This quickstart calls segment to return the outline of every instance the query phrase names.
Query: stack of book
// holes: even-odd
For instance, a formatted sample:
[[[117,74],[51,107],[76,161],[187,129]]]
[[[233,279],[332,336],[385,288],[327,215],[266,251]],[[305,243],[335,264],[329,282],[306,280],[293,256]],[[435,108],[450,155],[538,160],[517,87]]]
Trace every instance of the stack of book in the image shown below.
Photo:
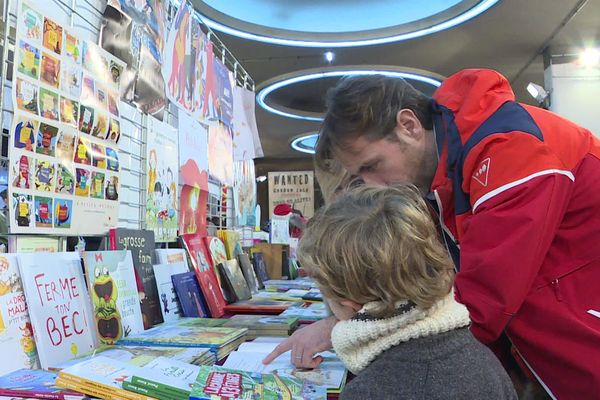
[[[295,317],[299,318],[301,324],[305,324],[314,322],[329,317],[329,311],[323,302],[315,302],[313,303],[298,303],[294,306],[290,307],[279,315],[287,317]]]
[[[36,398],[61,400],[68,399],[70,400],[83,399],[87,396],[71,390],[66,390],[55,385],[55,381],[58,376],[54,373],[41,370],[20,369],[12,372],[0,378],[0,396],[27,398]]]
[[[280,291],[284,292],[292,289],[309,290],[315,287],[316,285],[312,279],[308,278],[297,278],[299,279],[287,280],[268,280],[263,282],[266,290],[271,291]]]
[[[135,335],[131,335],[118,341],[119,345],[139,346],[191,347],[208,348],[220,360],[224,358],[232,351],[245,341],[247,329],[195,326],[185,326],[185,323],[178,322],[176,323],[164,324]]]
[[[234,327],[240,328],[248,327],[247,340],[253,339],[259,336],[276,336],[283,337],[291,335],[298,326],[300,320],[296,317],[292,317],[265,315],[234,315],[221,326],[233,328]]]
[[[309,381],[316,385],[326,387],[329,394],[339,394],[344,388],[347,376],[347,370],[341,361],[334,353],[327,351],[318,354],[324,359],[317,368],[311,370],[297,369],[290,363],[290,351],[283,354],[267,365],[262,364],[262,360],[275,349],[281,339],[269,337],[259,337],[255,341],[242,344],[238,350],[230,354],[223,366],[229,368],[246,371],[253,371],[263,373],[272,373],[281,376],[289,376],[302,381]]]
[[[301,400],[323,400],[327,398],[327,393],[325,388],[306,381],[301,381],[292,377],[274,374],[242,371],[218,366],[202,366],[189,398],[191,400],[209,400],[227,398],[234,399],[273,400],[278,399]]]

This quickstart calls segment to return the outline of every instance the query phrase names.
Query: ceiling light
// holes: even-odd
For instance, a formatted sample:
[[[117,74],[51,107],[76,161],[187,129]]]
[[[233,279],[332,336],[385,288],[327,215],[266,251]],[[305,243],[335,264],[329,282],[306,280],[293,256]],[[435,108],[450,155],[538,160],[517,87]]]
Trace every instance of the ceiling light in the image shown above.
[[[261,183],[267,180],[267,177],[265,175],[261,175],[261,176],[256,177],[256,181],[260,183]]]
[[[317,133],[304,134],[306,135],[299,136],[293,139],[290,145],[292,149],[304,153],[311,154],[315,154],[315,149],[317,141],[319,134]]]
[[[586,48],[580,53],[579,57],[579,61],[582,65],[587,66],[597,66],[600,62],[600,51],[596,48]]]
[[[482,0],[470,9],[454,17],[440,23],[421,29],[390,36],[368,39],[346,40],[337,41],[327,40],[320,41],[316,40],[302,40],[281,38],[252,33],[224,25],[203,15],[202,18],[205,24],[212,28],[231,35],[247,39],[269,43],[281,45],[305,47],[349,47],[373,45],[396,42],[416,38],[444,30],[455,26],[465,22],[481,14],[496,4],[500,0]],[[361,33],[357,31],[357,36]]]
[[[325,56],[325,58],[329,64],[330,63],[333,61],[334,57],[334,53],[330,51],[328,51],[324,54]]]
[[[530,82],[527,86],[527,90],[532,97],[540,104],[544,102],[548,96],[548,92],[541,86],[537,84],[533,83]]]
[[[429,84],[438,88],[441,84],[441,80],[427,76],[412,72],[408,72],[385,70],[360,70],[346,69],[344,70],[329,70],[322,72],[310,73],[286,79],[269,84],[261,89],[257,95],[257,103],[263,108],[268,111],[282,116],[287,117],[312,121],[323,121],[322,117],[311,116],[296,114],[286,111],[277,109],[267,104],[266,99],[268,95],[277,90],[297,83],[318,79],[332,77],[375,75],[380,75],[417,81]]]

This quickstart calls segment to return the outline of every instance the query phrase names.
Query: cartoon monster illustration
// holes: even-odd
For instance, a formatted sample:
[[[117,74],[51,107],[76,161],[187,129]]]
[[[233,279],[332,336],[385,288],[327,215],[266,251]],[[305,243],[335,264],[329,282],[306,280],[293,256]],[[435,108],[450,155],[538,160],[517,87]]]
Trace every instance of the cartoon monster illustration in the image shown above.
[[[26,322],[20,328],[22,335],[20,341],[23,351],[28,358],[29,364],[32,369],[37,365],[37,354],[35,342],[33,336],[33,330],[32,326],[30,322]]]
[[[98,265],[95,269],[95,280],[92,292],[92,300],[94,305],[98,336],[101,342],[105,344],[115,344],[121,337],[123,333],[122,328],[121,316],[117,308],[117,303],[118,293],[117,288],[106,266]]]

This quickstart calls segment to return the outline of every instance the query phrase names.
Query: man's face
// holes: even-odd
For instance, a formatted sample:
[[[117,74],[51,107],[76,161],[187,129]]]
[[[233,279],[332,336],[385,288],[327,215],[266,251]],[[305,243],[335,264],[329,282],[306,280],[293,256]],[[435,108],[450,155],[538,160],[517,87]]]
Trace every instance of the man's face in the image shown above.
[[[388,185],[399,184],[414,184],[424,193],[428,193],[437,165],[437,155],[432,131],[425,131],[419,123],[417,127],[413,124],[408,127],[398,124],[390,136],[380,139],[370,140],[363,136],[348,141],[343,148],[336,149],[334,154],[351,176],[359,176],[368,184]]]

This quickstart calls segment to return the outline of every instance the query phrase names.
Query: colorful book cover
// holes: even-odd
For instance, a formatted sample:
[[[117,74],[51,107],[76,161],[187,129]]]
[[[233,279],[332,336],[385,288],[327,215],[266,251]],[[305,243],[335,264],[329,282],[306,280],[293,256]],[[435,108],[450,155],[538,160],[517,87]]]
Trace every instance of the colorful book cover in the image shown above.
[[[9,239],[9,250],[14,253],[23,253],[46,252],[60,252],[60,240],[58,237],[42,236],[28,236],[24,235],[22,236],[11,236]]]
[[[34,369],[21,369],[0,377],[0,396],[10,396],[28,398],[38,398],[64,400],[66,399],[73,400],[86,398],[82,394],[63,389],[55,385],[55,381],[57,376],[55,373]]]
[[[93,304],[96,332],[101,343],[106,344],[114,344],[122,337],[141,332],[144,328],[135,279],[135,275],[131,251],[119,250],[121,251],[107,251],[85,252],[84,257],[84,263],[87,274],[88,282]]]
[[[196,327],[216,327],[223,326],[229,319],[225,318],[221,319],[217,318],[183,318],[178,321],[177,325],[181,326]]]
[[[185,264],[186,268],[189,268],[186,254],[185,249],[175,248],[169,248],[167,249],[156,249],[156,253],[157,263],[162,264],[179,263],[181,262]]]
[[[184,316],[182,310],[180,301],[172,281],[172,276],[178,274],[185,273],[189,271],[186,263],[180,262],[174,262],[176,263],[160,264],[154,265],[154,271],[161,304],[161,310],[164,322],[170,322],[175,321]]]
[[[30,320],[18,266],[16,254],[0,254],[0,352],[9,362],[0,363],[0,376],[22,368],[40,368],[33,334],[33,330]]]
[[[213,318],[218,318],[224,315],[224,308],[226,304],[210,257],[203,237],[197,234],[186,234],[181,236],[184,245],[189,255],[197,277],[199,285],[206,300],[210,313]]]
[[[290,307],[297,303],[296,302],[275,300],[266,298],[255,297],[248,300],[242,301],[227,305],[225,308],[226,311],[234,313],[262,313],[277,314],[281,313]]]
[[[270,278],[268,275],[266,267],[263,256],[263,253],[259,252],[253,252],[253,267],[260,282],[261,283],[260,288],[263,289],[264,287],[264,282],[269,280]]]
[[[213,265],[217,265],[220,263],[227,261],[228,257],[227,256],[227,252],[225,246],[223,242],[220,238],[207,236],[205,239],[205,242],[211,258]]]
[[[194,327],[182,326],[175,324],[166,324],[158,326],[134,336],[130,336],[121,340],[118,344],[125,345],[152,345],[161,346],[219,348],[241,337],[246,333],[247,329],[215,327]]]
[[[242,270],[245,279],[252,294],[258,293],[260,286],[256,275],[249,257],[246,253],[238,254],[239,264]]]
[[[296,379],[292,377],[280,376],[273,374],[263,374],[256,372],[250,372],[215,366],[210,367],[202,366],[189,398],[191,400],[220,400],[226,398],[240,400],[252,400],[256,399],[273,400],[286,399],[297,400],[327,399],[326,388]]]
[[[196,365],[202,365],[214,359],[209,349],[203,348],[181,347],[132,346],[104,345],[95,350],[75,359],[66,361],[55,367],[57,372],[100,355],[115,360],[123,362],[140,367],[144,367],[158,357],[164,357],[185,363]]]
[[[130,380],[133,375],[141,372],[142,368],[136,367],[126,363],[115,360],[102,356],[98,356],[62,370],[59,374],[59,378],[65,381],[77,384],[81,388],[82,392],[87,393],[87,388],[94,388],[94,391],[107,392],[113,394],[108,398],[118,398],[134,400],[150,400],[153,398],[129,392],[122,388],[122,382],[126,380]],[[56,382],[61,385],[63,384],[60,380]]]
[[[312,322],[326,318],[330,315],[325,303],[319,302],[313,303],[295,304],[287,309],[281,314],[282,316],[297,317],[299,318],[301,322]]]
[[[78,253],[24,253],[18,255],[18,262],[25,295],[27,302],[32,326],[40,328],[34,330],[34,335],[41,367],[45,369],[89,351],[96,347],[95,333],[92,329],[95,324],[89,295],[86,286]]]
[[[234,315],[225,322],[224,327],[246,327],[251,330],[258,330],[265,331],[272,330],[289,331],[294,329],[298,326],[299,320],[297,317],[278,316],[268,315]]]
[[[219,264],[220,269],[223,274],[222,279],[226,281],[233,291],[235,296],[233,301],[242,301],[250,299],[252,295],[236,258]]]
[[[200,366],[193,365],[170,359],[166,357],[158,357],[144,367],[140,375],[134,375],[132,379],[132,383],[169,393],[176,393],[181,395],[188,396],[193,386],[200,371]]]
[[[163,322],[160,306],[160,300],[156,283],[153,266],[155,263],[155,249],[154,232],[146,230],[138,230],[122,228],[111,229],[109,238],[110,246],[110,250],[131,250],[136,276],[137,287],[140,298],[144,327],[146,329]]]
[[[175,290],[179,299],[184,317],[188,317],[203,318],[208,316],[208,312],[204,303],[204,299],[200,291],[200,289],[195,272],[185,272],[171,276]]]

